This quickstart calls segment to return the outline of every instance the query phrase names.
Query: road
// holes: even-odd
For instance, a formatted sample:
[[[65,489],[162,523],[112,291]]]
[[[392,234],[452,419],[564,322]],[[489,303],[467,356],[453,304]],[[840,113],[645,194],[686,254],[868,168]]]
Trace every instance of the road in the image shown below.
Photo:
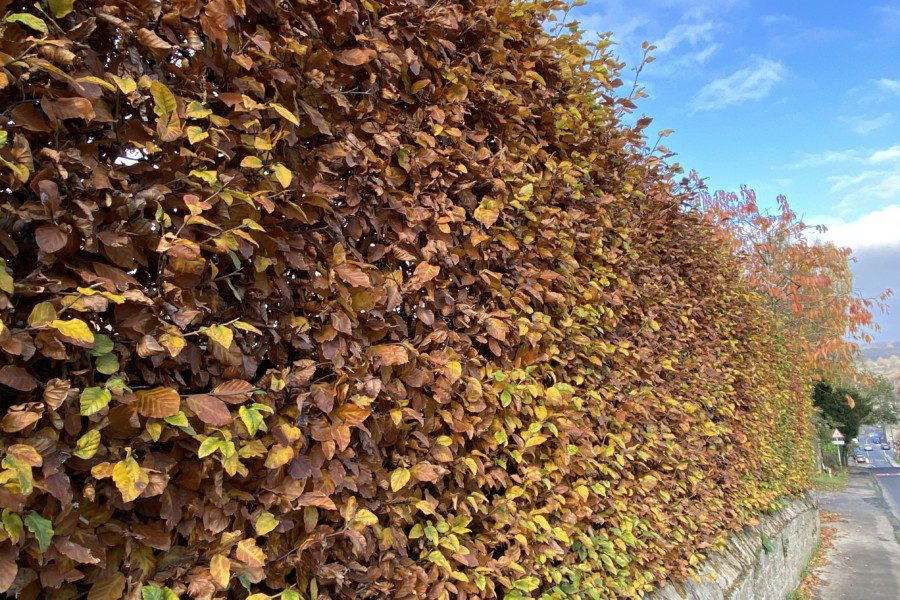
[[[873,451],[863,451],[869,462],[859,466],[869,469],[881,487],[885,500],[889,506],[895,518],[900,522],[900,468],[895,467],[894,453],[879,448],[875,450],[873,445]]]

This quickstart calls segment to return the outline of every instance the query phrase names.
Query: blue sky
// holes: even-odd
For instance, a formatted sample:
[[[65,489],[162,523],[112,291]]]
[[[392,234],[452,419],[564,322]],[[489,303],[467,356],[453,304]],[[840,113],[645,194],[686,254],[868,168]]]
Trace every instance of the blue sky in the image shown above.
[[[674,129],[667,142],[687,171],[695,168],[713,189],[737,190],[743,183],[755,189],[762,204],[772,204],[781,192],[807,223],[828,225],[831,239],[856,251],[856,286],[869,297],[888,287],[900,293],[900,2],[739,0],[591,0],[571,13],[588,32],[612,31],[620,57],[628,63],[626,76],[630,82],[644,39],[658,46],[656,60],[645,68],[640,81],[650,95],[638,109],[655,119],[648,131]],[[878,341],[900,341],[900,302],[894,297],[892,314],[878,317],[883,331],[875,336]]]

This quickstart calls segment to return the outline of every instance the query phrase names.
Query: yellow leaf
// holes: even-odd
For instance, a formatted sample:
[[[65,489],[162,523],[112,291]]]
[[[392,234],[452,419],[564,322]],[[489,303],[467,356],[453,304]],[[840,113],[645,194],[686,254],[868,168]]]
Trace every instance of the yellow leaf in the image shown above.
[[[65,336],[84,343],[93,343],[95,337],[85,322],[76,318],[66,320],[54,320],[50,322],[50,325]]]
[[[269,103],[269,107],[276,111],[280,116],[289,122],[296,126],[300,126],[300,122],[296,115],[283,106],[279,104],[275,103]]]
[[[231,574],[230,571],[230,560],[224,555],[218,554],[213,556],[210,562],[210,571],[214,581],[220,588],[227,588],[228,586]]]
[[[266,556],[262,549],[258,547],[254,539],[245,539],[237,544],[236,553],[237,559],[251,567],[262,567],[265,563]]]
[[[374,513],[367,509],[363,508],[358,511],[355,516],[354,521],[361,524],[365,526],[373,526],[379,523],[377,516]]]
[[[254,333],[262,335],[263,332],[254,326],[248,323],[241,321],[235,321],[232,325],[237,329]]]
[[[149,477],[147,472],[139,466],[137,462],[131,455],[129,449],[125,459],[116,463],[112,471],[112,477],[125,502],[130,502],[139,497],[149,483]]]
[[[228,326],[222,325],[215,325],[202,330],[205,335],[211,340],[219,344],[224,348],[229,348],[233,341],[233,331]]]
[[[29,326],[36,327],[49,324],[57,319],[57,314],[55,309],[50,302],[41,302],[34,306],[28,318],[28,322]]]
[[[75,80],[78,82],[83,82],[92,83],[100,86],[110,91],[114,92],[116,91],[116,87],[108,82],[95,76],[86,76],[84,77],[80,77]]]
[[[411,477],[411,474],[409,470],[403,467],[399,467],[393,471],[390,477],[390,483],[392,491],[396,492],[403,488],[407,484]]]
[[[259,169],[263,167],[263,163],[258,157],[254,156],[247,156],[241,161],[240,166],[243,168],[248,168]]]
[[[72,453],[77,457],[85,460],[92,458],[96,453],[99,447],[101,436],[98,430],[90,430],[77,440],[75,449]]]
[[[177,105],[175,96],[164,84],[154,79],[150,85],[150,92],[154,100],[154,111],[157,116],[164,117],[170,115],[176,110]]]
[[[133,92],[137,89],[137,85],[134,79],[130,77],[123,78],[115,75],[110,75],[114,82],[121,92],[127,95]]]
[[[186,343],[179,333],[175,332],[176,333],[165,333],[159,336],[159,341],[162,346],[166,348],[171,356],[176,357],[181,351],[185,347]]]
[[[269,451],[265,463],[265,467],[273,469],[280,467],[290,462],[294,457],[294,451],[290,446],[286,446],[279,444],[275,444]]]
[[[283,188],[286,188],[290,186],[292,179],[292,174],[282,163],[278,163],[274,165],[273,164],[272,169],[276,178]]]
[[[157,421],[147,423],[146,428],[147,433],[154,442],[159,440],[162,432],[163,427],[162,422]]]
[[[272,513],[268,512],[263,512],[257,519],[254,525],[257,535],[265,535],[276,529],[280,522],[276,519]]]
[[[191,144],[195,144],[209,137],[209,134],[202,128],[198,126],[188,126],[186,129],[188,139]]]
[[[536,435],[529,438],[526,442],[525,446],[526,448],[531,447],[537,446],[545,442],[547,438],[541,435]]]

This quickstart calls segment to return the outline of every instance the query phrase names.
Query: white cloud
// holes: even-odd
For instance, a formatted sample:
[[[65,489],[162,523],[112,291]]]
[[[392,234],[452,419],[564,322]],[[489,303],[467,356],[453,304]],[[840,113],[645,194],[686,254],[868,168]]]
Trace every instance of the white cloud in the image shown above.
[[[793,23],[797,21],[796,17],[790,15],[782,14],[772,14],[768,15],[761,16],[761,20],[764,25],[771,26],[789,23]]]
[[[876,80],[875,84],[878,89],[884,92],[900,96],[900,80],[895,80],[887,78],[881,78]]]
[[[892,113],[888,112],[876,117],[868,119],[860,117],[842,117],[840,120],[848,124],[854,132],[864,135],[888,125],[894,121],[894,117]]]
[[[861,154],[859,150],[849,149],[851,150],[830,150],[814,153],[810,153],[803,155],[801,159],[793,163],[786,165],[788,169],[801,169],[824,166],[832,164],[841,163],[858,160]]]
[[[776,84],[783,80],[787,70],[782,63],[768,59],[756,58],[752,65],[739,70],[726,77],[714,80],[701,89],[694,99],[693,104],[693,111],[714,110],[752,100],[761,100],[768,96]]]
[[[895,161],[900,159],[900,145],[896,145],[884,150],[874,152],[868,159],[870,163],[881,163]]]
[[[829,229],[821,237],[838,245],[848,247],[854,250],[887,247],[900,246],[900,204],[891,204],[880,209],[862,215],[854,219],[846,220],[830,217],[817,217],[809,221],[823,224]]]
[[[653,44],[657,47],[657,53],[661,54],[670,52],[685,43],[693,47],[696,47],[702,44],[708,44],[713,38],[714,32],[718,29],[718,25],[714,21],[690,22],[686,22],[678,23],[672,28],[660,39]]]

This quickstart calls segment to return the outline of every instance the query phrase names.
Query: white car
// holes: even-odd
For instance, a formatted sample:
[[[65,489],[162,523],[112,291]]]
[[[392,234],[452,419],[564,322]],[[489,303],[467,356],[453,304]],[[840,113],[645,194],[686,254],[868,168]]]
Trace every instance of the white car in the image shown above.
[[[871,444],[867,444],[864,446],[864,450],[868,452],[873,450],[873,446]]]

